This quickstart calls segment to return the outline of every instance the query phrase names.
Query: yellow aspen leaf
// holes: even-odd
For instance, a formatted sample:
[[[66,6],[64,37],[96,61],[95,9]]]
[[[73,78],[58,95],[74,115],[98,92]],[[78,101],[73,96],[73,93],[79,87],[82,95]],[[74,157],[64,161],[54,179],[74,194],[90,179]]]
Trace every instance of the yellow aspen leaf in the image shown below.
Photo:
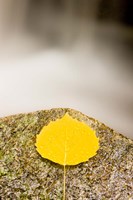
[[[38,153],[44,158],[48,159],[59,164],[64,165],[63,194],[63,200],[65,200],[65,189],[66,171],[65,166],[68,165],[76,165],[82,162],[86,161],[90,158],[96,155],[96,153],[99,148],[99,140],[96,136],[95,131],[91,129],[88,125],[75,119],[74,119],[66,113],[62,118],[55,121],[51,121],[48,125],[43,127],[41,131],[37,136],[36,141],[36,145]]]
[[[96,136],[95,131],[91,129],[88,125],[75,119],[74,119],[66,113],[61,119],[57,119],[56,121],[51,121],[48,125],[43,127],[41,131],[37,136],[36,141],[36,145],[38,153],[44,158],[48,159],[54,162],[65,166],[66,165],[75,165],[86,161],[90,158],[96,155],[96,153],[99,148],[99,140]]]

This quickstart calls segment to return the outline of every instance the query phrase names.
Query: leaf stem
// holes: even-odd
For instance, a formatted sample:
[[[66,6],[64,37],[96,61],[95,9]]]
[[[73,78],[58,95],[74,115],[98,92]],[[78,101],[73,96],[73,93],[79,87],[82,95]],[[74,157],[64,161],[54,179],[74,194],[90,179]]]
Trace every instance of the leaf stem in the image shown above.
[[[63,184],[63,200],[65,200],[65,196],[66,196],[65,192],[66,188],[66,166],[64,164],[64,170],[63,181],[64,179]]]

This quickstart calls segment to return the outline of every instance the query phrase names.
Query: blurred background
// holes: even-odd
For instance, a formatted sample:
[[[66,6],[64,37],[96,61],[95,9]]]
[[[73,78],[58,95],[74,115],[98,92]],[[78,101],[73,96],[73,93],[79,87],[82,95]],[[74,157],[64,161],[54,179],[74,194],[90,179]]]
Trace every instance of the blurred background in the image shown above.
[[[107,124],[109,126],[123,134],[133,138],[133,0],[22,0],[0,0],[0,117],[2,117],[13,114],[57,107],[68,107],[76,109]]]

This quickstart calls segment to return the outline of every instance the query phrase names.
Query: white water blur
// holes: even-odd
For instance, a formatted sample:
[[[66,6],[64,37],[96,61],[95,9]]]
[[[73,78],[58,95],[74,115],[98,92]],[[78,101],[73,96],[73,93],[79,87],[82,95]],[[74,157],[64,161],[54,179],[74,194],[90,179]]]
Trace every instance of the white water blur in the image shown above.
[[[75,14],[76,10],[70,1],[64,1],[65,10],[57,12],[48,2],[43,8],[30,5],[32,1],[24,0],[0,0],[0,117],[13,114],[57,107],[68,107],[76,109],[107,124],[114,129],[128,136],[133,137],[133,92],[132,48],[131,44],[133,40],[133,32],[132,28],[126,27],[116,23],[111,22],[99,23],[96,19],[97,1],[90,4],[90,10],[89,15],[80,17]],[[82,4],[82,9],[86,9],[85,4]]]

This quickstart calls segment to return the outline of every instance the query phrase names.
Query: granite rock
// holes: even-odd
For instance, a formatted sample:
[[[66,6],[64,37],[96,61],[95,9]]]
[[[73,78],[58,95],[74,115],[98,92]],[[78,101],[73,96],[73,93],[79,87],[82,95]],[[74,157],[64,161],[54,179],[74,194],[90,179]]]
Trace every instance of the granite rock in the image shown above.
[[[0,119],[0,200],[7,200],[61,200],[63,195],[63,167],[46,159],[44,159],[37,153],[35,145],[36,136],[40,131],[44,125],[46,125],[50,122],[62,117],[67,112],[74,118],[84,122],[90,126],[95,130],[100,142],[100,148],[98,151],[96,156],[88,160],[88,161],[75,166],[66,166],[66,200],[107,200],[105,199],[114,200],[133,200],[133,141],[118,133],[98,121],[83,114],[78,111],[66,108],[56,108],[58,109],[44,110],[26,114],[20,114],[3,118]]]

